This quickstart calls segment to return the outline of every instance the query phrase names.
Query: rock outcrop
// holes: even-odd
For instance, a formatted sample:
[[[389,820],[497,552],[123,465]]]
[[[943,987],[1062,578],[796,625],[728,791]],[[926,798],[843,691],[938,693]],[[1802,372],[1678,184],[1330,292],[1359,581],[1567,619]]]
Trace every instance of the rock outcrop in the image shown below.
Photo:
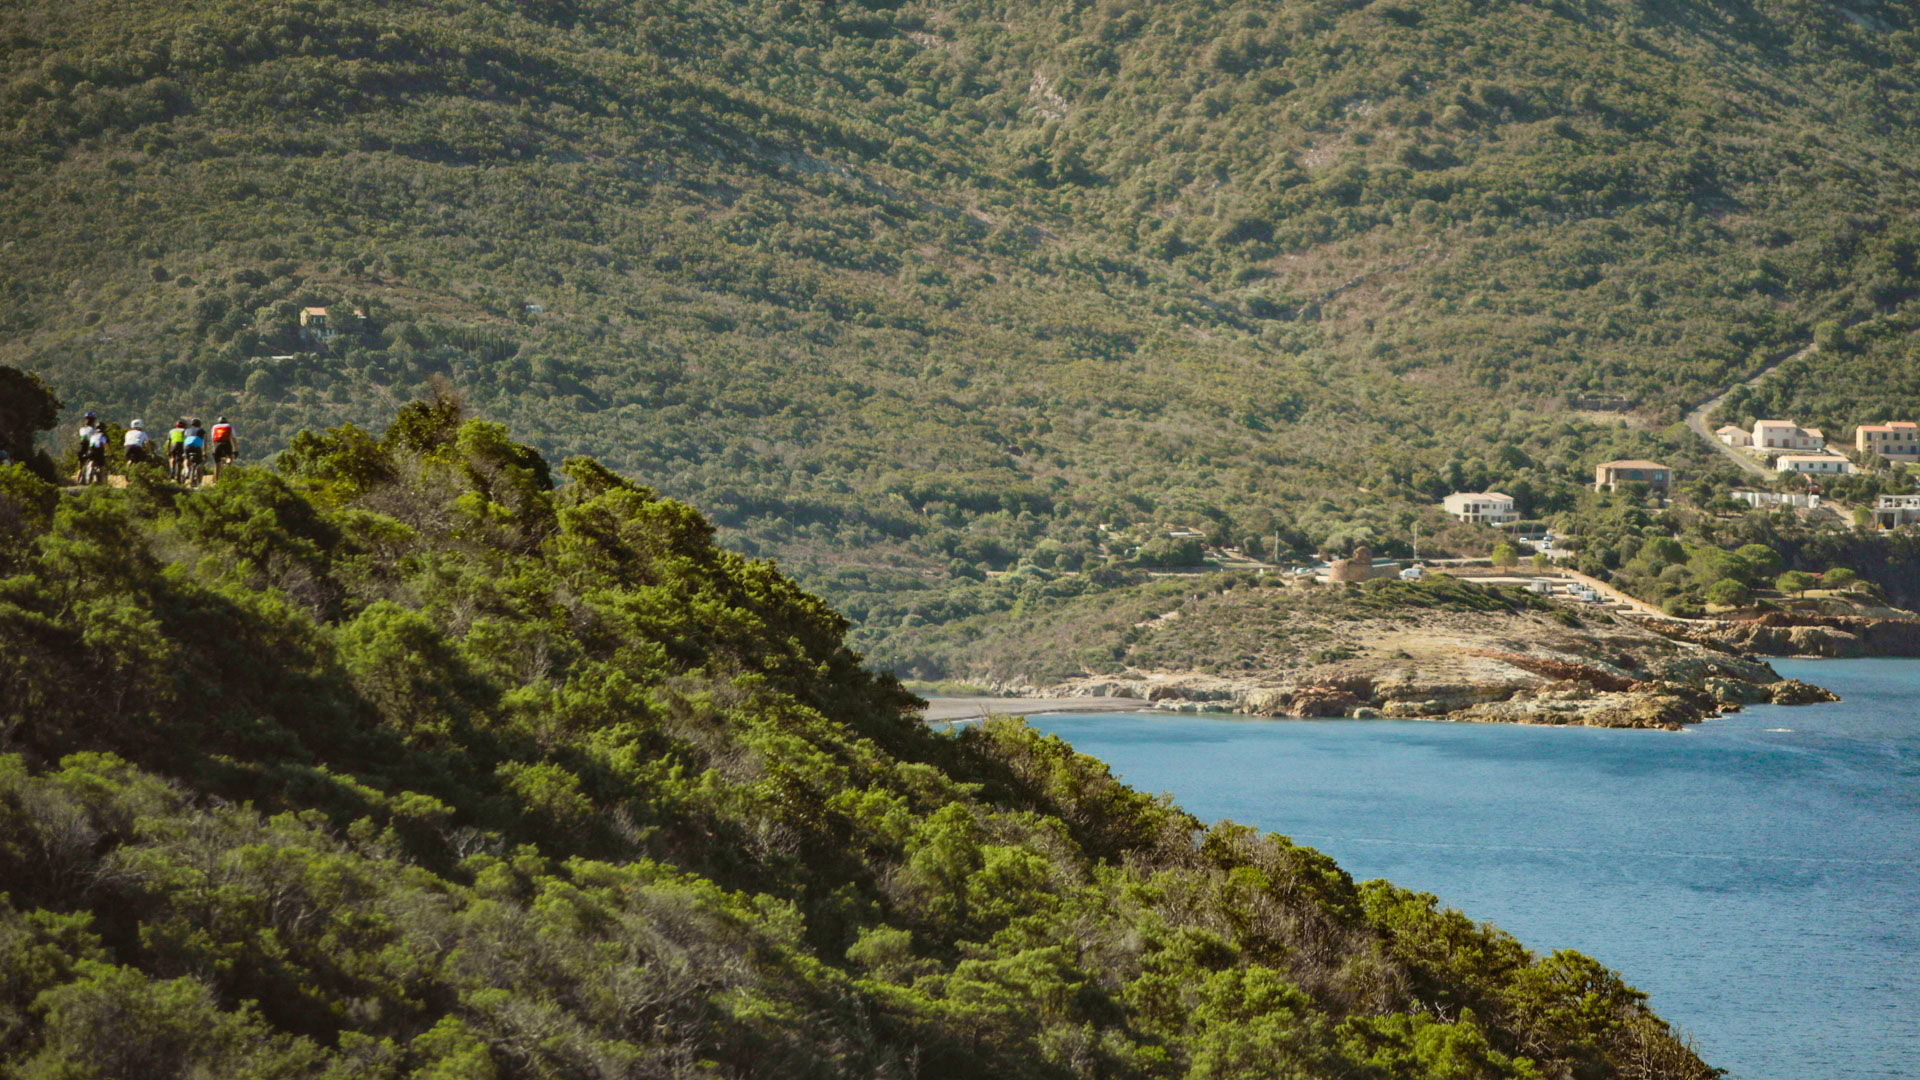
[[[1419,618],[1349,628],[1358,655],[1285,673],[1231,677],[1188,672],[1139,672],[1079,680],[1045,688],[1001,688],[1039,696],[1098,696],[1136,699],[1172,712],[1221,712],[1296,718],[1344,716],[1669,729],[1756,704],[1803,704],[1836,700],[1827,690],[1781,676],[1765,661],[1737,654],[1723,641],[1676,641],[1626,619],[1576,632],[1548,621],[1528,618],[1437,621]],[[1767,632],[1789,633],[1809,627],[1760,627]],[[1378,645],[1368,648],[1369,630],[1379,629]],[[1822,626],[1820,633],[1851,632]]]
[[[1889,657],[1920,657],[1920,620],[1858,616],[1824,616],[1774,612],[1752,620],[1728,621],[1710,629],[1677,626],[1660,628],[1660,632],[1675,638],[1762,656],[1797,656],[1831,658]]]

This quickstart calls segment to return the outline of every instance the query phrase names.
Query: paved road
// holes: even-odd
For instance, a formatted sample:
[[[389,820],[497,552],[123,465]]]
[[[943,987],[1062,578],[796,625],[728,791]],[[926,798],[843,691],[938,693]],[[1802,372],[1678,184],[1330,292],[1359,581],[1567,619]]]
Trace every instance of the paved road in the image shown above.
[[[1686,423],[1703,440],[1746,472],[1763,477],[1771,475],[1769,471],[1747,454],[1720,441],[1707,426],[1707,417],[1739,386],[1755,386],[1768,377],[1782,364],[1805,356],[1814,351],[1815,347],[1812,343],[1769,366],[1751,378],[1725,391],[1704,403],[1687,416]]]

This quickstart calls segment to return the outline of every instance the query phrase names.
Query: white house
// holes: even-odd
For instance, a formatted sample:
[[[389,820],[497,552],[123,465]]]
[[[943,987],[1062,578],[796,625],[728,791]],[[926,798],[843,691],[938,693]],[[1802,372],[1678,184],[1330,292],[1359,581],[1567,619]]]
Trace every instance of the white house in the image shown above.
[[[1443,508],[1450,514],[1463,521],[1494,525],[1503,525],[1518,520],[1513,498],[1498,492],[1467,492],[1450,494],[1443,501]]]
[[[1751,438],[1751,445],[1757,449],[1796,451],[1818,451],[1826,449],[1824,435],[1819,429],[1800,427],[1795,421],[1779,420],[1756,420]]]
[[[1782,454],[1775,462],[1776,471],[1782,473],[1793,473],[1811,475],[1845,475],[1854,471],[1852,464],[1846,458],[1825,454]]]
[[[1726,425],[1716,430],[1715,435],[1720,441],[1729,446],[1740,448],[1751,447],[1753,443],[1753,437],[1747,430],[1735,425]]]

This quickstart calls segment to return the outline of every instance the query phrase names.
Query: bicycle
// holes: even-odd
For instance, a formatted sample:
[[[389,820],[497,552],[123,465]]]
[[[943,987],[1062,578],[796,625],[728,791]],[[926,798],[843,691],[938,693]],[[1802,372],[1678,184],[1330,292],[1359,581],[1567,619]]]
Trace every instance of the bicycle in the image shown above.
[[[181,482],[189,488],[197,488],[200,484],[204,474],[204,465],[201,454],[196,451],[189,450],[184,457]]]
[[[89,454],[82,463],[79,477],[81,486],[90,486],[100,483],[104,478],[104,464],[96,457]]]
[[[225,466],[237,464],[238,453],[223,453],[216,450],[213,456],[213,469],[212,476],[217,485]]]

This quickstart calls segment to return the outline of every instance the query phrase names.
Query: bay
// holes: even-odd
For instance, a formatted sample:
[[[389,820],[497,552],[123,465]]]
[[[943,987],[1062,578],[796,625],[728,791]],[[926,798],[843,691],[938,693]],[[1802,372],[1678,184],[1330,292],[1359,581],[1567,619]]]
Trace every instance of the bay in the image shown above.
[[[1500,926],[1537,950],[1576,948],[1621,971],[1660,1014],[1693,1036],[1705,1059],[1742,1080],[1893,1078],[1920,1076],[1920,660],[1776,661],[1778,671],[1836,690],[1842,703],[1798,707],[1760,706],[1677,733],[1387,721],[1286,721],[1145,713],[1042,716],[1030,722],[1111,765],[1125,782],[1149,792],[1167,792],[1203,820],[1229,819],[1281,833],[1331,854],[1359,881],[1380,876]]]

